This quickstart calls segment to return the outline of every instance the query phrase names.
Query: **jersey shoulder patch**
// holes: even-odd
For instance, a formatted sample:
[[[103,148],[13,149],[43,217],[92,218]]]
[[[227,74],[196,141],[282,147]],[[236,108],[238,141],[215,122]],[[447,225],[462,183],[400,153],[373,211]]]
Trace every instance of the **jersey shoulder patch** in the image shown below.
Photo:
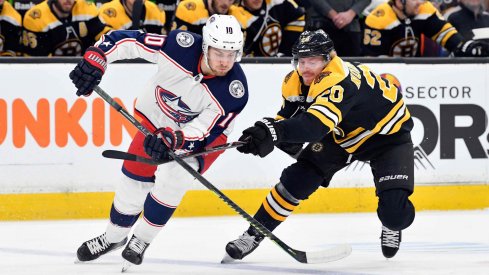
[[[61,24],[51,11],[46,0],[43,2],[34,6],[26,12],[24,17],[23,24],[24,28],[28,31],[37,32],[45,32],[47,31],[59,22]]]
[[[177,44],[184,48],[187,48],[193,45],[195,41],[195,39],[193,35],[189,32],[183,31],[176,33],[175,39],[177,43]]]
[[[197,25],[204,24],[209,16],[210,16],[208,11],[203,1],[204,0],[186,0],[180,2],[177,7],[175,13],[175,17],[181,20],[190,24]]]
[[[397,16],[391,6],[387,3],[383,3],[375,8],[366,18],[365,23],[367,27],[380,30],[388,30],[393,28],[399,25],[400,21],[398,20]]]
[[[126,14],[123,6],[120,1],[111,1],[102,5],[99,10],[99,17],[102,22],[110,26],[115,29],[124,29],[124,25],[131,21],[129,17]]]
[[[282,84],[282,94],[284,98],[294,97],[299,96],[301,92],[300,88],[301,86],[300,77],[297,71],[298,70],[294,70],[290,72],[285,76],[285,77]]]
[[[345,79],[349,75],[349,71],[347,66],[345,62],[338,57],[334,57],[326,67],[313,81],[310,88],[309,96],[314,98],[328,89],[336,85]]]

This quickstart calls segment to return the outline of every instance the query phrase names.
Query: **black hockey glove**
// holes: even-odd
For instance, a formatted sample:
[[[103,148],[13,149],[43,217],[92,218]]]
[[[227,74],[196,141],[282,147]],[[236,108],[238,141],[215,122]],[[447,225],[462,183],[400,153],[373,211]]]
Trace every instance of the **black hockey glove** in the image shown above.
[[[166,128],[162,128],[158,130],[152,135],[146,136],[143,144],[145,152],[155,161],[161,161],[165,160],[170,159],[168,152],[170,150],[174,150],[179,149],[183,146],[184,140],[183,132],[178,130],[179,131],[174,131],[168,127]]]
[[[258,155],[263,158],[273,151],[275,145],[280,142],[280,140],[283,135],[283,129],[282,125],[278,122],[271,118],[263,118],[262,121],[257,121],[253,127],[250,127],[243,131],[243,135],[238,140],[247,142],[246,144],[241,146],[237,148],[238,151],[243,153],[248,154]]]
[[[458,46],[456,51],[454,53],[455,56],[460,57],[485,57],[489,56],[489,44],[486,43],[481,41],[471,40],[469,40],[462,43]]]
[[[99,84],[105,71],[107,64],[107,60],[105,55],[103,51],[96,47],[90,46],[86,51],[82,59],[70,73],[69,76],[72,81],[75,85],[77,89],[76,95],[79,96],[83,95],[88,96],[92,93],[95,86]]]
[[[169,148],[173,151],[179,149],[181,149],[184,144],[185,140],[184,133],[180,130],[175,131],[169,127],[165,127],[167,128],[161,128],[156,131],[155,134],[159,136],[160,135],[167,148]]]

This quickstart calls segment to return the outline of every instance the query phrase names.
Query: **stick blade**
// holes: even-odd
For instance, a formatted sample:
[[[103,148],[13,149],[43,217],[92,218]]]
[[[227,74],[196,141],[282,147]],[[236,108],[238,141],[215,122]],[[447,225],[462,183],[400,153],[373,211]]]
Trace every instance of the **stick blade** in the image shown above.
[[[106,158],[119,159],[125,160],[129,158],[130,156],[130,155],[128,156],[125,152],[114,150],[106,150],[102,152],[102,156]],[[136,158],[133,159],[136,160]]]
[[[351,245],[347,244],[340,244],[326,250],[317,251],[309,252],[305,252],[306,259],[306,263],[313,263],[311,264],[320,263],[324,263],[336,261],[344,258],[350,255],[352,251]]]

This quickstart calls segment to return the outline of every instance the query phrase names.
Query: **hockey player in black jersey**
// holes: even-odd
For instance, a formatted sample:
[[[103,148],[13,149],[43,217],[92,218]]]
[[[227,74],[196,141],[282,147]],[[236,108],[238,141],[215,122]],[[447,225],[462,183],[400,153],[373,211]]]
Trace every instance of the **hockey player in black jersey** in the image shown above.
[[[414,172],[413,149],[410,132],[413,126],[413,121],[397,87],[362,64],[346,62],[336,55],[332,41],[324,31],[304,31],[292,48],[293,60],[296,69],[285,77],[282,87],[283,104],[276,118],[264,118],[243,132],[240,140],[248,141],[247,145],[238,148],[239,152],[265,157],[277,146],[290,149],[295,144],[310,142],[298,156],[297,162],[283,170],[279,183],[271,190],[254,217],[259,222],[272,231],[288,217],[301,201],[306,199],[321,186],[327,187],[334,174],[355,160],[369,161],[373,174],[378,200],[377,214],[382,224],[381,243],[383,255],[387,258],[393,257],[398,251],[401,239],[401,231],[411,225],[415,216],[415,209],[408,197],[414,192]],[[252,252],[263,239],[263,235],[250,226],[237,240],[229,242],[226,246],[226,253],[223,262],[242,258]],[[289,154],[295,154],[294,150],[289,150]],[[295,146],[297,152],[301,146]]]

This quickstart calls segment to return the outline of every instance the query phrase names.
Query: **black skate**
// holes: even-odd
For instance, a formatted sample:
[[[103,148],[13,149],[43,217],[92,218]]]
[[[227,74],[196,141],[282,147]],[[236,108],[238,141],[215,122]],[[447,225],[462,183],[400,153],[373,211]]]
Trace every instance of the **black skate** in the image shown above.
[[[132,237],[125,248],[122,253],[122,257],[127,261],[123,265],[122,272],[126,271],[130,266],[132,264],[139,265],[142,263],[145,251],[148,248],[149,244],[139,239],[135,236],[133,235]]]
[[[231,262],[235,260],[240,260],[251,253],[257,248],[259,244],[265,237],[254,229],[254,228],[250,228],[242,234],[239,238],[228,243],[225,248],[226,253],[224,257],[220,263],[227,263]]]
[[[78,248],[77,252],[77,256],[78,260],[82,262],[89,261],[96,259],[102,255],[117,249],[123,246],[127,241],[127,237],[120,242],[116,243],[111,243],[107,241],[106,236],[106,232],[104,234],[85,242]]]
[[[384,226],[382,226],[381,241],[381,246],[383,255],[387,258],[391,258],[395,256],[399,249],[401,241],[401,231],[395,231],[391,230]]]

